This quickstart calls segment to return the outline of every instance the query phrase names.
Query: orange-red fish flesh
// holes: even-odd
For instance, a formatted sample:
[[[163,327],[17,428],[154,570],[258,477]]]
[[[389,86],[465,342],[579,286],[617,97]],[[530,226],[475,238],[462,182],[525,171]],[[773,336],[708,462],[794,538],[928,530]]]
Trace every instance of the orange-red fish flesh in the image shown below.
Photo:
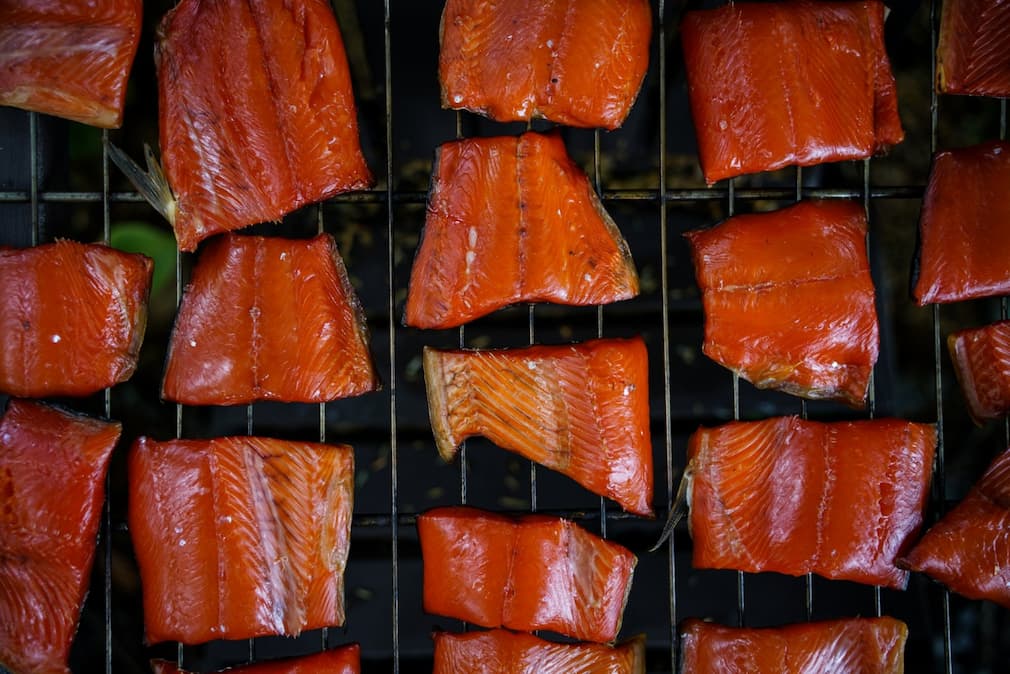
[[[617,128],[623,123],[634,102],[648,66],[652,16],[647,0],[495,0],[447,0],[441,19],[439,70],[443,107],[468,110],[505,122],[544,118],[567,126]]]
[[[688,233],[698,284],[702,293],[706,321],[703,352],[760,388],[774,388],[811,399],[836,399],[857,407],[864,405],[871,373],[878,356],[879,337],[873,285],[865,246],[867,223],[861,206],[850,201],[804,201],[776,212],[735,216],[713,228]]]
[[[942,93],[1010,97],[1010,3],[1005,0],[943,0],[937,55],[937,90]]]
[[[0,5],[0,104],[53,115],[104,128],[117,128],[121,125],[128,78],[140,38],[142,6],[141,0],[62,0],[58,2],[41,2],[37,0],[5,0]]]
[[[159,28],[155,53],[159,85],[160,141],[164,169],[175,200],[167,209],[181,250],[190,251],[209,235],[279,218],[301,206],[347,191],[367,188],[374,182],[360,150],[354,98],[341,36],[330,6],[325,0],[292,0],[285,2],[226,0],[183,0],[165,16]]]
[[[534,346],[520,349],[443,351],[425,347],[423,363],[431,423],[440,455],[449,462],[464,439],[478,434],[503,447],[568,476],[592,492],[613,499],[627,511],[644,516],[652,516],[653,473],[649,421],[647,350],[641,338],[591,340],[580,344],[557,346]]]
[[[105,477],[109,458],[122,430],[120,424],[79,416],[34,402],[12,399],[0,423],[0,667],[17,672],[68,672],[68,657],[89,582],[105,489]]]
[[[342,647],[304,656],[265,661],[224,670],[219,674],[360,674],[360,648],[356,643]],[[192,674],[186,670],[180,669],[173,663],[162,660],[155,660],[151,663],[154,674]]]
[[[603,304],[633,297],[638,294],[638,280],[628,246],[579,167],[569,159],[560,135],[528,132],[519,137],[476,138],[451,142],[439,147],[422,238],[411,275],[406,311],[406,324],[423,328],[445,328],[458,326],[515,302],[550,302],[573,305]]]
[[[189,405],[234,405],[260,400],[278,400],[288,402],[323,402],[369,392],[379,387],[369,352],[366,320],[332,237],[324,234],[307,241],[228,234],[209,243],[201,255],[185,293],[172,337],[162,390],[165,399]]]
[[[934,426],[890,419],[826,423],[781,417],[755,422],[732,422],[716,428],[700,428],[689,440],[687,472],[694,567],[759,572],[771,571],[796,576],[812,572],[824,577],[903,589],[909,574],[895,565],[895,560],[909,548],[922,523],[935,449]]]
[[[457,618],[486,627],[505,627],[519,631],[549,630],[585,641],[611,642],[618,634],[637,558],[623,546],[598,537],[561,518],[530,514],[518,520],[468,507],[444,507],[419,515],[417,523],[424,567],[423,594],[425,612]]]
[[[935,156],[922,207],[917,275],[914,288],[914,296],[919,305],[951,302],[1010,293],[1010,200],[1006,199],[1010,176],[1010,141],[993,141],[970,147],[941,152]]]
[[[901,141],[904,135],[898,115],[896,87],[883,41],[884,5],[876,0],[856,2],[824,2],[730,3],[716,9],[687,12],[681,28],[690,99],[703,173],[709,185],[722,179],[794,165],[808,166],[827,162],[866,158]]]
[[[972,417],[979,424],[986,420],[1000,418],[1010,410],[1010,321],[1001,321],[981,328],[962,330],[950,335],[947,342],[957,377]]]
[[[130,497],[128,519],[142,582],[146,638],[149,644],[169,640],[192,644],[218,639],[239,639],[267,635],[296,635],[305,630],[341,625],[344,619],[343,574],[348,552],[353,494],[353,453],[350,447],[249,437],[157,442],[143,437],[135,442],[129,458]]]
[[[129,379],[135,370],[146,326],[147,306],[153,269],[153,261],[142,255],[122,252],[102,245],[61,240],[53,243],[25,249],[0,248],[0,392],[27,397],[84,396]]]

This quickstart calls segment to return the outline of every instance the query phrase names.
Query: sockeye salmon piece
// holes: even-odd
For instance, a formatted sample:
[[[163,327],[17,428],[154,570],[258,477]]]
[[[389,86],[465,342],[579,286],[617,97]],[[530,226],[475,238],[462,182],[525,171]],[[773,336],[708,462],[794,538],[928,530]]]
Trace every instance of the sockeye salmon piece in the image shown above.
[[[937,53],[937,90],[942,93],[1010,97],[1010,4],[1004,0],[945,0],[943,4]]]
[[[956,374],[972,417],[980,426],[985,420],[998,419],[1010,411],[1010,321],[1001,321],[981,328],[961,330],[948,336],[947,343]]]
[[[130,494],[128,519],[142,582],[146,640],[150,644],[170,640],[192,645],[216,639],[241,639],[267,635],[297,635],[302,631],[344,623],[343,574],[348,552],[353,496],[353,452],[349,446],[287,441],[255,437],[233,437],[159,442],[142,437],[135,442],[129,457]]]
[[[686,620],[681,626],[682,660],[681,671],[694,674],[865,674],[904,674],[904,650],[908,632],[907,627],[902,621],[887,616],[872,618],[852,618],[791,625],[774,628],[748,628],[728,627],[695,619]]]
[[[532,514],[517,520],[467,507],[437,508],[419,516],[417,522],[424,569],[423,595],[425,612],[457,618],[486,627],[503,627],[523,631],[545,629],[586,641],[611,642],[618,634],[637,558],[624,547],[589,533],[568,520]]]
[[[645,635],[639,635],[615,647],[593,643],[554,643],[529,634],[497,629],[460,634],[434,632],[434,663],[433,674],[570,674],[574,672],[581,674],[645,674]]]
[[[634,102],[648,67],[652,17],[647,0],[447,0],[441,19],[439,69],[443,108],[469,110],[503,122],[541,118],[569,126],[615,129],[623,123]]]
[[[870,377],[878,355],[879,336],[872,281],[865,246],[867,223],[862,207],[850,201],[805,201],[775,212],[734,216],[713,228],[686,233],[691,246],[698,285],[701,289],[706,321],[703,353],[760,388],[773,388],[810,399],[836,399],[857,407],[864,406]]]
[[[748,572],[775,572],[795,576],[812,572],[824,577],[903,589],[909,574],[895,565],[895,559],[909,548],[922,523],[936,443],[934,426],[890,419],[825,423],[802,420],[797,417],[780,417],[756,422],[733,422],[714,428],[700,428],[689,441],[686,477],[690,502],[690,527],[693,539],[693,565],[697,568],[733,569]]]
[[[154,261],[143,255],[123,252],[102,245],[61,240],[24,250],[0,247],[0,355],[0,392],[23,397],[85,396],[129,379],[135,370],[146,326],[148,300]]]
[[[653,472],[649,422],[647,351],[641,337],[630,339],[599,339],[573,345],[532,347],[519,349],[442,351],[424,347],[423,363],[431,423],[440,455],[450,462],[463,440],[480,434],[502,447],[568,476],[592,492],[613,499],[628,512],[652,517]]]
[[[286,402],[323,402],[376,390],[379,384],[370,358],[366,320],[332,237],[326,233],[307,241],[227,234],[209,243],[202,253],[185,292],[173,332],[162,389],[162,398],[189,405],[235,405],[260,400],[278,400]]]
[[[445,143],[438,150],[424,229],[411,275],[405,323],[418,328],[452,328],[516,302],[550,302],[572,305],[604,304],[637,296],[638,280],[628,246],[579,167],[569,159],[560,135],[529,132],[517,137],[474,138]]]
[[[162,210],[170,215],[180,250],[192,251],[204,237],[260,222],[276,220],[304,205],[347,191],[368,188],[374,182],[360,149],[354,99],[340,31],[326,0],[294,0],[282,3],[259,0],[183,0],[166,14],[158,30],[155,52],[159,86],[160,140],[164,168],[175,201]]]
[[[904,136],[897,110],[896,87],[883,42],[884,4],[875,0],[859,2],[825,2],[731,3],[720,8],[687,12],[681,26],[688,87],[703,173],[708,184],[732,177],[794,165],[805,166],[850,159],[864,159],[902,141]]]
[[[910,570],[924,573],[945,585],[955,592],[971,599],[987,599],[1010,609],[1010,449],[997,457],[963,500],[930,529],[899,563]]]
[[[1010,201],[1006,199],[1010,178],[1010,141],[993,141],[970,147],[940,152],[935,156],[924,198],[920,220],[918,262],[914,290],[915,299],[920,306],[932,303],[945,303],[1010,293]]]
[[[90,578],[104,495],[104,486],[109,457],[120,436],[121,424],[80,416],[31,401],[12,399],[0,423],[0,667],[21,673],[70,672],[67,662]]]
[[[254,664],[221,670],[220,674],[360,674],[360,648],[357,643],[309,655],[258,662]],[[153,660],[151,663],[154,674],[192,674],[187,670],[179,669],[176,664],[162,660]]]
[[[48,114],[103,128],[117,128],[121,126],[128,78],[140,38],[142,7],[142,0],[61,0],[57,2],[41,2],[37,0],[5,0],[0,5],[0,104]]]

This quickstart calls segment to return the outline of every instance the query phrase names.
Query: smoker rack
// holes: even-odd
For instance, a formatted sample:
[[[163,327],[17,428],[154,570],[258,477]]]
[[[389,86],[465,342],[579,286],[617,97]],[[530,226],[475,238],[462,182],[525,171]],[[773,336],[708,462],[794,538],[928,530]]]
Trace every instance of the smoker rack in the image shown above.
[[[869,246],[876,253],[878,232],[890,226],[878,213],[886,204],[920,199],[929,156],[938,149],[939,103],[933,88],[939,2],[931,0],[928,9],[928,41],[914,59],[929,64],[928,153],[917,180],[874,186],[870,170],[887,159],[850,163],[857,179],[824,179],[817,168],[785,170],[771,180],[744,178],[705,188],[696,176],[675,176],[669,146],[693,143],[693,127],[682,124],[671,132],[670,90],[683,96],[683,80],[669,69],[681,65],[676,29],[682,9],[657,0],[650,71],[632,116],[653,123],[655,183],[628,186],[605,174],[609,154],[618,155],[622,132],[565,131],[568,146],[591,145],[590,177],[609,209],[647,218],[647,242],[631,246],[639,267],[646,247],[658,247],[659,279],[640,301],[590,310],[519,307],[455,331],[418,333],[399,326],[410,258],[401,260],[397,237],[418,230],[426,192],[405,179],[406,166],[397,163],[397,125],[412,126],[393,87],[404,57],[394,54],[420,11],[408,2],[385,0],[378,16],[370,3],[358,3],[363,37],[381,45],[383,99],[377,105],[381,151],[368,159],[381,184],[375,189],[340,196],[304,210],[296,223],[260,228],[260,233],[307,235],[316,231],[343,231],[333,214],[352,211],[384,229],[384,269],[367,271],[349,261],[350,272],[365,277],[358,292],[381,285],[384,292],[368,308],[376,364],[384,374],[384,391],[358,401],[299,407],[295,430],[270,420],[282,407],[266,404],[213,412],[167,405],[161,410],[175,436],[207,435],[221,423],[233,433],[260,431],[263,426],[308,439],[367,443],[374,427],[384,428],[388,467],[376,471],[388,481],[385,508],[355,509],[348,575],[355,573],[359,549],[373,569],[384,569],[388,594],[380,599],[349,595],[348,627],[312,632],[296,641],[267,638],[200,648],[162,647],[144,651],[120,634],[139,634],[139,599],[117,583],[115,554],[130,550],[117,483],[122,481],[122,447],[109,478],[100,543],[88,606],[101,615],[101,630],[80,632],[74,650],[79,671],[132,671],[144,655],[159,655],[202,670],[285,652],[308,652],[354,640],[363,642],[365,671],[430,671],[430,650],[416,647],[433,625],[460,630],[462,623],[420,616],[414,515],[421,509],[404,505],[419,461],[413,444],[434,458],[433,443],[405,410],[416,401],[416,376],[410,374],[411,351],[420,344],[474,346],[488,329],[502,337],[492,347],[571,338],[558,324],[573,325],[579,339],[631,330],[646,332],[653,372],[651,391],[657,473],[656,522],[630,517],[605,501],[559,503],[549,497],[566,486],[528,462],[522,472],[528,500],[512,510],[539,509],[571,517],[630,546],[641,557],[623,634],[632,635],[639,625],[649,624],[648,671],[677,671],[676,622],[690,615],[713,616],[727,623],[770,624],[822,617],[826,607],[838,615],[893,614],[910,622],[909,671],[965,672],[1008,657],[997,644],[986,644],[985,619],[1006,629],[1007,618],[987,605],[971,605],[918,578],[904,594],[814,579],[772,579],[734,572],[693,572],[689,561],[690,542],[682,525],[658,553],[648,554],[671,504],[684,458],[684,438],[696,425],[777,413],[798,413],[819,419],[848,414],[829,404],[800,402],[783,394],[756,391],[709,362],[696,367],[705,380],[680,378],[690,358],[678,349],[680,323],[689,321],[700,345],[700,314],[696,298],[678,296],[674,274],[691,276],[677,234],[746,209],[807,198],[860,199],[870,217]],[[27,146],[27,189],[0,184],[0,207],[31,223],[27,242],[22,230],[3,228],[0,243],[37,244],[47,239],[48,211],[66,206],[101,213],[101,240],[111,240],[113,212],[148,212],[152,222],[159,218],[132,189],[112,189],[119,176],[109,168],[108,142],[126,143],[132,120],[128,109],[125,132],[86,130],[101,137],[101,190],[49,190],[44,183],[53,148],[42,126],[50,122],[33,113],[5,112],[17,139]],[[922,420],[937,422],[939,443],[933,493],[933,510],[941,513],[948,502],[945,412],[959,413],[943,351],[941,310],[934,304],[926,329],[915,333],[928,347],[933,400]],[[440,479],[454,472],[454,489],[438,496],[445,503],[479,503],[484,485],[475,475],[513,460],[484,451],[479,440],[464,445],[458,466],[442,466]],[[522,127],[487,123],[467,113],[442,113],[444,138],[517,132]],[[133,410],[116,389],[69,406],[127,421],[125,440],[132,441],[129,420]],[[867,414],[923,414],[923,406],[902,407],[889,398],[903,389],[884,378],[873,383]],[[694,385],[723,401],[698,411],[682,411]],[[174,299],[177,305],[193,257],[176,254]],[[952,604],[979,614],[975,638],[952,618]],[[649,581],[665,585],[658,617],[647,596]],[[982,314],[1008,316],[1005,302],[972,303]],[[898,353],[893,330],[882,329],[883,355]],[[1006,138],[1006,100],[997,104],[999,137]],[[125,619],[113,615],[121,601],[131,608]],[[999,442],[1010,445],[1010,427],[1004,424]],[[976,662],[956,655],[972,650],[982,653]],[[359,115],[367,125],[370,110],[359,103]],[[0,164],[19,164],[13,150]],[[627,237],[627,219],[614,215]],[[437,94],[422,103],[437,109]],[[882,326],[895,315],[881,311]],[[140,49],[151,47],[149,29]],[[423,39],[434,42],[436,33],[428,30]],[[362,424],[354,416],[368,406]],[[914,229],[914,218],[898,225]],[[697,600],[712,591],[712,602]]]

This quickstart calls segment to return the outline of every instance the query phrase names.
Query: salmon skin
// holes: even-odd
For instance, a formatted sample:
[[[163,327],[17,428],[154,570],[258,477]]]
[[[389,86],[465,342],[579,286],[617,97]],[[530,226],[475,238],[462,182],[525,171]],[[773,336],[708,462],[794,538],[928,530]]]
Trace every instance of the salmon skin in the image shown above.
[[[946,0],[943,4],[937,52],[937,91],[942,93],[1010,97],[1010,4],[1004,0]]]
[[[445,143],[438,150],[422,238],[411,274],[405,324],[422,328],[452,328],[516,302],[551,302],[573,305],[604,304],[637,296],[638,280],[627,244],[590,185],[588,178],[567,155],[560,133],[526,133],[518,137],[474,138]]]
[[[1001,321],[981,328],[961,330],[948,336],[947,343],[955,372],[972,418],[980,425],[986,420],[999,419],[1010,410],[1010,321]]]
[[[812,572],[824,577],[903,589],[909,574],[894,563],[910,546],[921,525],[928,492],[936,439],[934,426],[890,419],[826,423],[807,421],[794,416],[754,422],[733,422],[714,428],[701,428],[690,438],[685,476],[690,503],[690,525],[693,541],[693,563],[696,568],[733,569],[748,572],[775,572],[796,576]]]
[[[637,558],[622,545],[597,537],[565,519],[531,514],[518,520],[463,506],[438,508],[418,516],[417,523],[424,569],[423,596],[425,612],[457,618],[483,627],[505,627],[518,631],[550,630],[582,641],[611,642],[618,634]]]
[[[645,635],[640,635],[615,647],[592,643],[554,643],[529,634],[497,629],[459,634],[434,632],[434,663],[433,674],[570,674],[575,671],[581,674],[645,674]]]
[[[258,662],[254,664],[225,669],[220,674],[360,674],[360,648],[357,643],[309,655]],[[193,674],[186,670],[180,669],[173,663],[163,660],[154,660],[150,663],[154,674]]]
[[[773,388],[810,399],[835,399],[856,407],[864,406],[871,373],[878,356],[879,336],[873,286],[865,245],[867,225],[863,207],[848,201],[805,201],[775,212],[734,216],[713,228],[687,233],[705,312],[704,353],[759,388]]]
[[[915,301],[921,306],[931,303],[947,303],[982,297],[1010,294],[1010,203],[1006,198],[1010,177],[1010,141],[993,141],[966,148],[940,152],[935,156],[925,193],[920,220],[917,265],[913,280]]]
[[[541,118],[569,126],[619,128],[629,113],[648,67],[652,17],[647,0],[447,0],[441,19],[439,69],[443,107],[473,111],[501,122],[522,121]]]
[[[873,618],[852,618],[791,625],[774,628],[755,628],[728,627],[695,619],[686,620],[680,627],[682,650],[681,671],[694,674],[865,674],[904,674],[904,650],[909,629],[902,621],[885,616]]]
[[[148,301],[154,262],[144,255],[122,252],[103,245],[59,240],[54,243],[24,249],[0,248],[0,378],[0,392],[23,397],[85,396],[129,379],[135,370],[146,326]]]
[[[769,3],[730,3],[717,9],[687,11],[681,29],[690,101],[697,136],[702,170],[709,186],[722,179],[795,165],[809,166],[828,162],[867,158],[902,141],[904,134],[898,114],[896,86],[883,41],[884,5],[876,0],[857,2],[816,2],[798,1]]]
[[[40,2],[36,0],[5,0],[0,5],[0,104],[48,114],[103,128],[120,128],[122,121],[127,82],[140,37],[142,8],[142,0],[62,0],[58,2]]]
[[[344,623],[343,575],[348,553],[353,496],[353,452],[349,446],[285,441],[255,437],[236,437],[158,442],[141,436],[134,444],[129,457],[129,523],[142,583],[146,641],[151,644],[170,640],[192,645],[216,639],[241,639],[267,635],[297,635],[302,631]]]
[[[189,405],[236,405],[265,399],[289,402],[324,402],[377,390],[378,383],[369,352],[366,320],[332,237],[326,233],[307,241],[227,234],[209,243],[200,257],[184,295],[172,335],[162,389],[162,398]]]
[[[450,462],[464,439],[478,435],[575,480],[594,493],[611,498],[629,512],[652,517],[653,472],[649,420],[647,352],[642,338],[628,339],[596,339],[579,344],[499,350],[448,350],[424,349],[423,363],[430,418],[439,454]]]
[[[104,497],[105,477],[110,456],[121,434],[121,424],[89,418],[30,401],[11,399],[0,423],[0,667],[21,673],[70,672],[67,662],[88,587]]]

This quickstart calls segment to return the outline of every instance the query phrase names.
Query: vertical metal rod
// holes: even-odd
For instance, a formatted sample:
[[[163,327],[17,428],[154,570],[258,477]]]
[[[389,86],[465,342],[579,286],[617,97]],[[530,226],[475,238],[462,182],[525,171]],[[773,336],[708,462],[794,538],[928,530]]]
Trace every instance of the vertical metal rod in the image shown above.
[[[601,157],[600,134],[600,129],[594,130],[594,186],[598,196],[602,196]],[[607,538],[607,506],[605,497],[601,496],[599,501],[600,525],[600,533],[603,538]],[[603,334],[603,306],[598,304],[596,308],[597,330],[597,338],[601,338]]]
[[[530,485],[531,511],[536,512],[538,508],[537,500],[537,462],[530,460]],[[532,346],[535,342],[535,315],[534,304],[530,303],[528,309],[528,330],[529,344]]]
[[[738,623],[742,627],[745,623],[745,581],[743,571],[737,571],[737,605]],[[732,375],[733,415],[734,420],[740,420],[740,392],[739,375],[734,371]],[[728,198],[727,213],[730,218],[735,214],[735,179],[730,177],[728,185]]]
[[[37,246],[40,241],[40,219],[38,193],[39,173],[38,142],[38,113],[29,111],[29,150],[30,184],[31,236],[31,246]]]
[[[175,269],[176,273],[175,286],[175,297],[176,313],[177,315],[181,300],[183,287],[182,276],[182,255],[178,248],[176,248],[175,255]],[[181,439],[183,430],[183,405],[180,403],[176,403],[175,408],[176,423],[175,434],[176,439]],[[180,641],[177,645],[176,661],[179,669],[184,668],[184,646]]]
[[[105,483],[104,524],[104,609],[105,631],[105,674],[111,674],[112,670],[112,577],[111,573],[112,553],[111,490],[111,474],[107,471]],[[103,212],[103,242],[109,246],[111,242],[110,205],[110,186],[108,156],[108,129],[102,129],[102,166],[103,188],[102,198]],[[104,401],[104,416],[111,419],[111,388],[106,388],[103,393]]]
[[[468,468],[467,441],[463,440],[460,447],[460,501],[462,505],[467,505],[467,478]],[[457,110],[455,114],[456,138],[458,140],[463,138],[463,116],[462,112]],[[465,348],[465,325],[460,325],[458,337],[458,345],[460,349]]]

